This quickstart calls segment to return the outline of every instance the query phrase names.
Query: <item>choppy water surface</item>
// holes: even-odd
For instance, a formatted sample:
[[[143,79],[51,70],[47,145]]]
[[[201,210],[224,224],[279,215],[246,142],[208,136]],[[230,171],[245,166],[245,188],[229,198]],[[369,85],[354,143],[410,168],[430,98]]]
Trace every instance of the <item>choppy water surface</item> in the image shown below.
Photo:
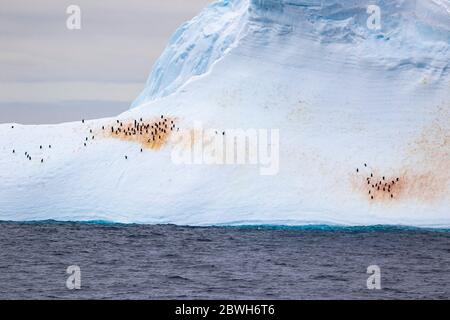
[[[450,299],[450,232],[377,227],[340,229],[325,227],[293,228],[215,228],[198,228],[169,226],[57,223],[9,223],[0,223],[0,298],[9,299],[174,299],[358,299],[395,298],[417,299],[421,298]],[[377,265],[381,268],[382,290],[368,290],[366,285],[368,265]],[[66,268],[71,265],[78,265],[81,269],[81,290],[66,289]]]

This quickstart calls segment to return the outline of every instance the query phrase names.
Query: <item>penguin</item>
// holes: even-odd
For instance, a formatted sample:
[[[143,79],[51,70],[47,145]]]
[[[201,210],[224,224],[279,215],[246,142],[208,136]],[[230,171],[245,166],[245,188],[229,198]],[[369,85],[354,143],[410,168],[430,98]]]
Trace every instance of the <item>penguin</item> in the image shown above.
[[[45,160],[41,159],[41,163],[45,162],[43,161]]]
[[[40,149],[42,149],[42,145],[40,145]]]
[[[125,158],[127,161],[128,158],[125,154]]]
[[[15,151],[14,148],[12,152],[14,155]]]
[[[356,172],[359,173],[359,168],[358,169],[357,167]]]
[[[83,125],[85,122],[85,120],[83,118],[82,121]]]
[[[143,151],[142,147],[140,150],[141,154]],[[142,121],[142,120],[141,119],[141,121]]]
[[[51,145],[49,145],[49,149],[51,149]]]

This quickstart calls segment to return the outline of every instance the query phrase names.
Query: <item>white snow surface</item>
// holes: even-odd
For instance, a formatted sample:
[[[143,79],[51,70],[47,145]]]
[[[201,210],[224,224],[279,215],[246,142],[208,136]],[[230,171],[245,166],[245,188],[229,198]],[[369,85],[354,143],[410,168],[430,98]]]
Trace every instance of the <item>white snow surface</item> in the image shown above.
[[[381,11],[381,30],[367,29],[367,7],[373,1],[315,0],[222,0],[211,5],[177,31],[154,68],[145,88],[130,110],[114,118],[52,125],[26,126],[15,124],[0,124],[0,220],[30,221],[48,219],[78,221],[101,220],[128,223],[171,223],[183,225],[299,225],[320,224],[343,225],[401,225],[425,227],[450,227],[450,2],[446,0],[400,0],[378,1]],[[98,133],[101,126],[110,127],[116,120],[151,119],[162,115],[175,117],[181,129],[190,129],[197,120],[207,129],[280,129],[280,162],[278,175],[260,176],[258,167],[249,165],[176,165],[171,160],[171,142],[159,150],[141,149],[138,143],[103,137]],[[401,179],[395,199],[370,199],[365,178],[371,174],[377,179]],[[97,137],[83,145],[91,128]],[[25,158],[25,151],[32,155],[32,161]]]

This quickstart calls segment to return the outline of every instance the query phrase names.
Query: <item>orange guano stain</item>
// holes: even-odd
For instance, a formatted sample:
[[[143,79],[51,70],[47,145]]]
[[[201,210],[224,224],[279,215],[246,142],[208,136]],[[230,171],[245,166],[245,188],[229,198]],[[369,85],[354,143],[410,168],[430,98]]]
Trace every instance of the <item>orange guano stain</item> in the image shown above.
[[[381,173],[372,173],[367,176],[361,173],[352,175],[352,185],[355,191],[364,194],[367,200],[374,203],[396,203],[404,201],[419,201],[425,203],[430,203],[438,199],[444,194],[445,190],[443,180],[433,172],[429,172],[417,173],[405,168],[397,174],[382,175]]]
[[[404,160],[405,166],[396,170],[391,171],[385,175],[379,169],[371,169],[373,172],[362,170],[358,173],[354,173],[351,179],[354,190],[364,194],[368,201],[379,203],[395,203],[405,201],[417,201],[426,204],[450,199],[450,106],[437,108],[435,119],[430,125],[426,126],[418,136],[408,145]],[[385,186],[385,182],[390,182]],[[391,184],[394,180],[395,184]],[[380,189],[377,188],[381,185]]]
[[[163,117],[148,119],[135,119],[119,120],[104,126],[101,130],[104,136],[108,138],[118,139],[124,141],[136,143],[140,144],[144,148],[154,150],[158,150],[168,143],[172,134],[178,130],[177,123],[177,118],[169,116],[163,116]]]

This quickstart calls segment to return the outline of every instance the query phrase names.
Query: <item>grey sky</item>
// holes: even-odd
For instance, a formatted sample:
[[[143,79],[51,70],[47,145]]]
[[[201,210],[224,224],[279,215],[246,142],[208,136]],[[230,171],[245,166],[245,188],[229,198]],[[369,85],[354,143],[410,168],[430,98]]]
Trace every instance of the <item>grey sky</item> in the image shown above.
[[[125,110],[142,89],[154,63],[164,48],[170,36],[181,24],[194,16],[213,0],[40,0],[36,1],[22,0],[1,0],[0,8],[0,123],[9,122],[32,123],[50,123],[113,115]],[[81,8],[82,30],[67,30],[66,25],[67,18],[66,9],[70,4],[76,4]]]

